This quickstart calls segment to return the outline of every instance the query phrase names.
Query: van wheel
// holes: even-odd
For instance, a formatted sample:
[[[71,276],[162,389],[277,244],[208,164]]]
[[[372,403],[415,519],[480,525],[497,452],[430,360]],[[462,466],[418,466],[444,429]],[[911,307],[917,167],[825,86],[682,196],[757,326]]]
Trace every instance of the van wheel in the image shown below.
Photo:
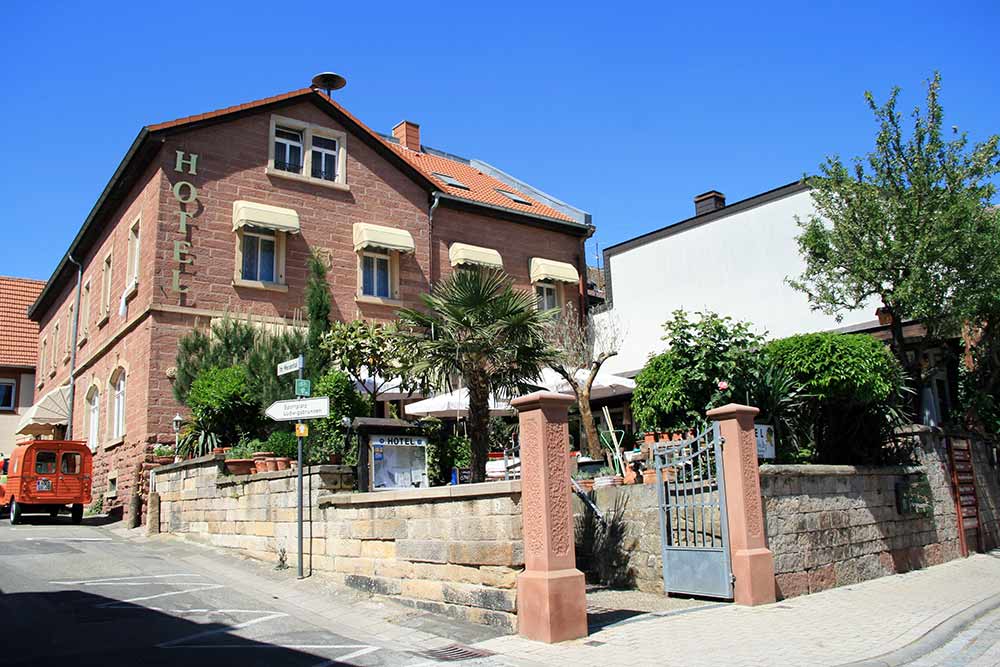
[[[82,522],[83,514],[84,509],[82,504],[74,504],[71,509],[71,519],[73,524],[79,524]]]
[[[15,525],[20,523],[21,517],[21,506],[17,503],[15,498],[11,498],[9,509],[9,520],[11,525]]]

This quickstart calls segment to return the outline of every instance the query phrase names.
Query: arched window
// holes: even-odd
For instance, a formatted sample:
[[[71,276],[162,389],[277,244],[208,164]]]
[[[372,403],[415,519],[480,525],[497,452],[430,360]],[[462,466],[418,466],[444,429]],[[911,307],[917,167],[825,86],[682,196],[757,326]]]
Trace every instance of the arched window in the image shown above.
[[[97,385],[91,387],[86,397],[87,441],[91,451],[96,451],[99,443],[99,404],[99,391]]]
[[[124,369],[120,368],[112,375],[110,386],[111,393],[110,402],[110,431],[109,436],[112,441],[117,440],[125,435],[125,407],[126,385],[126,374]]]

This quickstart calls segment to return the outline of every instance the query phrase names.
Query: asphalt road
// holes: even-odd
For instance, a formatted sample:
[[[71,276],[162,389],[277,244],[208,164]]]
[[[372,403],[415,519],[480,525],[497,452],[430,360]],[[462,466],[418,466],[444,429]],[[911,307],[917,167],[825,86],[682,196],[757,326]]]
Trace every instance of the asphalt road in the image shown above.
[[[347,637],[344,628],[277,595],[260,593],[251,567],[237,577],[220,575],[220,571],[192,566],[191,545],[159,545],[126,540],[86,518],[83,525],[72,526],[67,514],[56,519],[40,516],[27,517],[26,525],[10,526],[4,513],[0,528],[0,664],[19,665],[182,665],[186,667],[230,665],[297,665],[317,667],[328,665],[425,665],[434,662],[404,642],[388,642],[373,622],[371,641],[358,640],[357,624]]]

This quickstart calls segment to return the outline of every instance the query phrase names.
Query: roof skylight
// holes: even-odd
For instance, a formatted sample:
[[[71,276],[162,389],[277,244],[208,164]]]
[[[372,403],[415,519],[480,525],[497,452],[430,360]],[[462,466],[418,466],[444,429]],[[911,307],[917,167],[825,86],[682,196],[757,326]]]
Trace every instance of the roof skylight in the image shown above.
[[[449,175],[437,172],[432,172],[432,175],[443,181],[446,184],[453,187],[469,190],[470,188],[456,178]]]
[[[496,188],[496,192],[508,198],[517,203],[530,206],[532,202],[519,195],[516,193]]]

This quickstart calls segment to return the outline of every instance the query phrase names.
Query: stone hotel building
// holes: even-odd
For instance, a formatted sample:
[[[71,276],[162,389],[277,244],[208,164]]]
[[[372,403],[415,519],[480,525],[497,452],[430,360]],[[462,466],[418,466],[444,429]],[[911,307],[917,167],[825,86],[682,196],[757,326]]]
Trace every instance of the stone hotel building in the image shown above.
[[[56,434],[71,421],[73,438],[85,439],[95,452],[94,487],[107,508],[121,505],[127,517],[140,466],[156,443],[173,443],[172,417],[183,409],[172,397],[171,380],[178,339],[193,327],[230,312],[252,314],[257,320],[288,325],[302,307],[309,253],[316,250],[327,257],[334,318],[391,319],[398,307],[418,305],[418,296],[462,263],[502,266],[520,288],[534,291],[545,308],[573,301],[581,313],[586,295],[585,240],[594,232],[588,215],[478,160],[462,158],[421,145],[420,126],[404,120],[387,135],[378,134],[327,95],[312,87],[273,97],[142,128],[31,309],[28,316],[40,325],[35,400],[57,404],[55,396],[69,397],[69,416],[49,420]]]

